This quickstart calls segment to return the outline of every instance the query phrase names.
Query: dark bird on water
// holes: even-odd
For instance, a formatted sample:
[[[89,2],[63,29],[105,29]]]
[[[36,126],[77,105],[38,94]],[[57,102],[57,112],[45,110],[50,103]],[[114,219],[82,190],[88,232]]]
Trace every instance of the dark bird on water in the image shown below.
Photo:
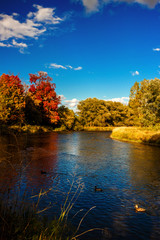
[[[42,170],[41,169],[41,174],[47,174],[47,172]]]
[[[95,192],[102,192],[103,191],[102,188],[97,188],[97,186],[95,186]]]

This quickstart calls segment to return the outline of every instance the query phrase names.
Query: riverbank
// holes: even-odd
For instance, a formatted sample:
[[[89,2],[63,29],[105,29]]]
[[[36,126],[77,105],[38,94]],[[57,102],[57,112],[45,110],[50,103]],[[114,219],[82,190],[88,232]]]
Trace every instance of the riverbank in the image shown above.
[[[13,133],[17,134],[26,133],[30,134],[41,133],[50,132],[54,131],[53,127],[49,126],[45,126],[31,125],[18,126],[18,125],[9,126],[5,125],[1,125],[0,128],[0,135],[11,134]]]
[[[130,127],[119,127],[112,130],[111,138],[124,141],[135,142],[146,144],[156,145],[160,146],[160,129],[159,127],[151,128]]]
[[[1,125],[0,128],[0,135],[8,134],[12,133],[19,134],[24,133],[33,134],[38,133],[55,132],[65,132],[70,130],[65,130],[67,129],[63,127],[55,128],[51,127],[53,126],[47,126],[29,125],[20,126],[16,125],[10,126],[5,125]],[[76,129],[76,131],[93,131],[91,132],[101,131],[105,132],[106,131],[111,131],[116,127],[82,127],[78,129]],[[71,130],[71,131],[75,131],[75,130]]]

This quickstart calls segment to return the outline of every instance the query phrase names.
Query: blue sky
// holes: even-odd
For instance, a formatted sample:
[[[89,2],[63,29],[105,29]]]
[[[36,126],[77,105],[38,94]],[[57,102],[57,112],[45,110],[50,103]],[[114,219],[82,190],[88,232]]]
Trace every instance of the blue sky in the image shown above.
[[[159,0],[48,0],[44,1],[40,0],[6,0],[0,3],[0,75],[7,73],[19,74],[20,79],[27,84],[29,83],[29,73],[36,73],[39,71],[46,71],[53,79],[53,81],[56,85],[56,91],[58,95],[62,95],[63,103],[70,107],[74,108],[79,101],[91,97],[108,100],[115,100],[123,102],[128,101],[130,90],[135,81],[141,81],[145,78],[147,79],[160,78],[160,7]]]

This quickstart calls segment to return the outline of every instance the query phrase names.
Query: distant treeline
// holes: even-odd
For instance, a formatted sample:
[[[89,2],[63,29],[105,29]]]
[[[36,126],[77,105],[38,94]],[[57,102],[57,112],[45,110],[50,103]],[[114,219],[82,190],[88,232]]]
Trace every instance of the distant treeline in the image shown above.
[[[51,78],[44,72],[39,72],[38,75],[30,74],[30,86],[24,86],[18,76],[3,74],[0,78],[0,122],[9,125],[23,125],[27,124],[34,125],[47,125],[64,130],[81,130],[85,127],[97,127],[120,126],[139,126],[144,127],[158,125],[160,124],[160,79],[146,80],[145,78],[141,83],[135,82],[130,91],[130,96],[128,105],[125,105],[119,102],[106,101],[95,98],[88,98],[85,100],[80,101],[77,107],[78,111],[76,113],[72,110],[62,105],[60,107],[60,97],[58,97],[55,91],[55,84],[51,83]]]

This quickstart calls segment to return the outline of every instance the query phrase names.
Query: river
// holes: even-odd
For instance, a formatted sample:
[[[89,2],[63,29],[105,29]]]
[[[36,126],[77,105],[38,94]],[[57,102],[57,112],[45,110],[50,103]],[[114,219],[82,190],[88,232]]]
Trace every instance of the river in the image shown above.
[[[41,199],[39,208],[51,207],[43,213],[47,215],[50,220],[56,214],[58,215],[69,191],[69,201],[75,202],[67,217],[76,227],[83,218],[78,234],[88,229],[100,228],[104,231],[94,230],[84,235],[79,239],[95,240],[110,239],[139,240],[160,239],[160,147],[150,146],[134,143],[122,142],[111,139],[109,132],[72,132],[70,133],[49,133],[37,135],[23,135],[16,138],[12,137],[0,137],[0,165],[1,169],[0,178],[0,188],[1,194],[9,194],[13,196],[17,193],[21,198],[25,191],[26,196],[31,201],[36,198],[29,198],[35,196],[40,190],[48,192]],[[134,208],[135,204],[145,208],[146,212],[136,212]],[[95,186],[102,188],[103,192],[95,192]]]

